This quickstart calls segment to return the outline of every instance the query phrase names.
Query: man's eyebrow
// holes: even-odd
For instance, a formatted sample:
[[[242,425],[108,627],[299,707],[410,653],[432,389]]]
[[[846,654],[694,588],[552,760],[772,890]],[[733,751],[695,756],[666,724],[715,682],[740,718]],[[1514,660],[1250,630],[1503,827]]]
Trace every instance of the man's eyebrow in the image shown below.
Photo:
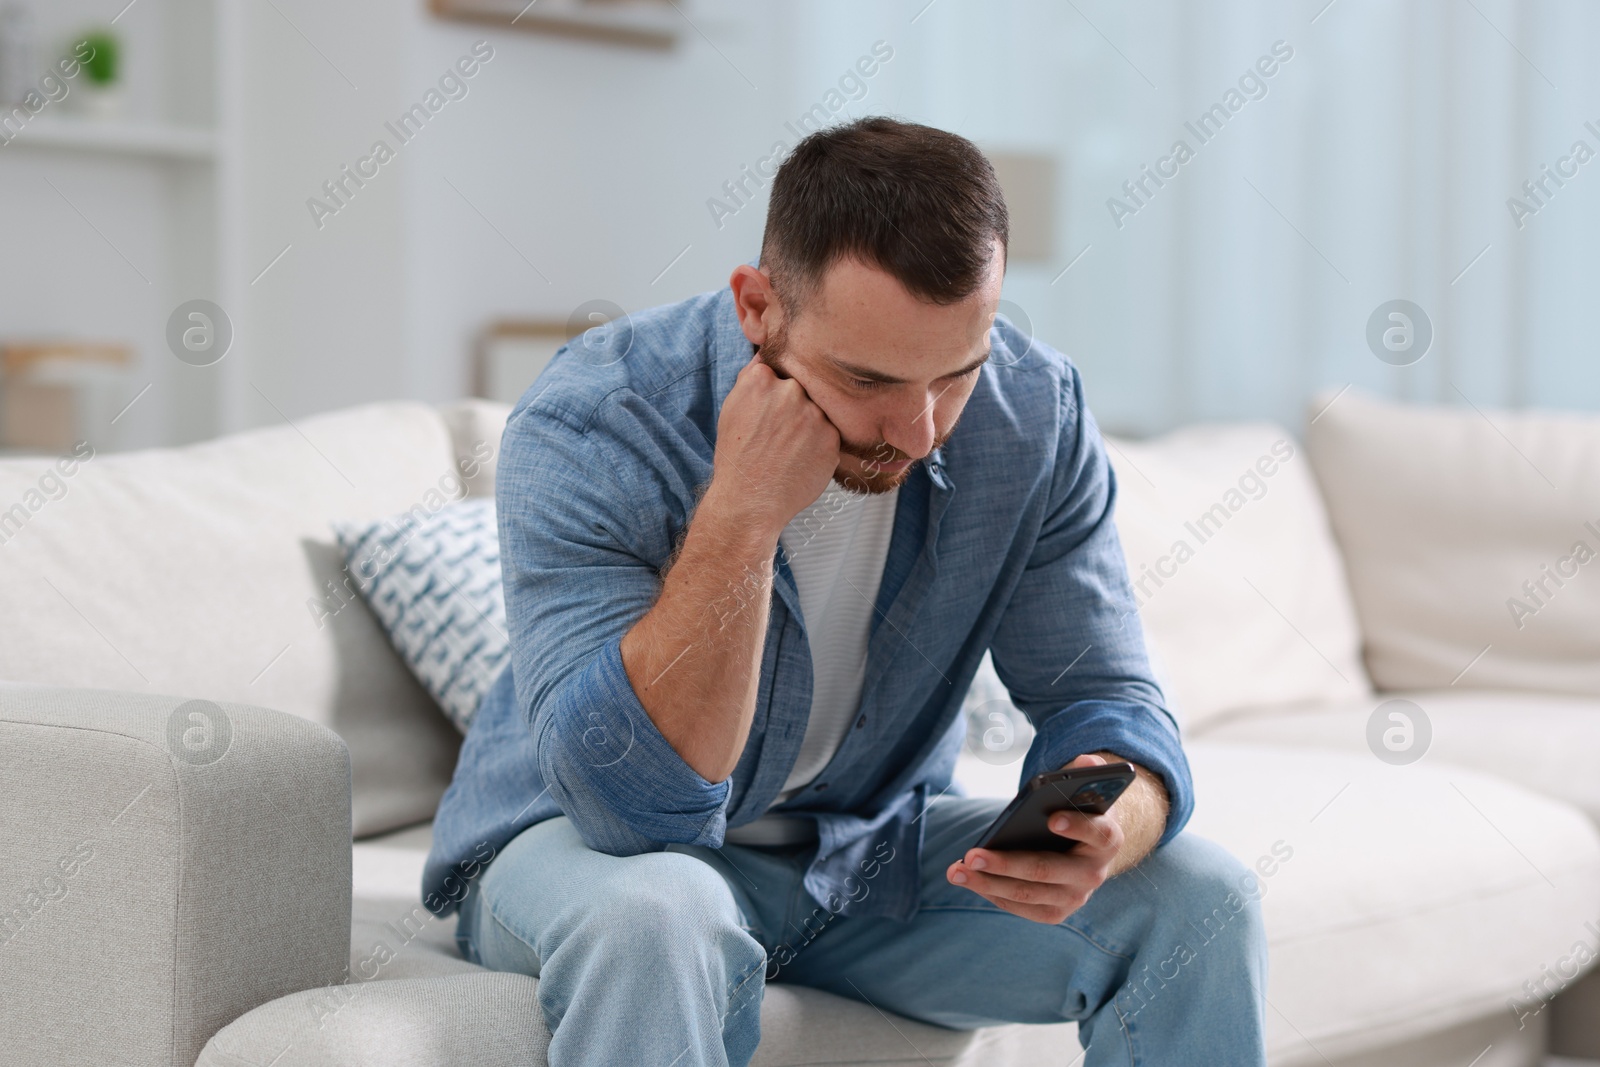
[[[825,357],[842,371],[861,378],[889,384],[902,384],[907,380],[852,364],[830,355]],[[992,345],[978,358],[960,369],[945,376],[951,378],[960,377],[969,373],[983,365],[989,358],[992,351]]]

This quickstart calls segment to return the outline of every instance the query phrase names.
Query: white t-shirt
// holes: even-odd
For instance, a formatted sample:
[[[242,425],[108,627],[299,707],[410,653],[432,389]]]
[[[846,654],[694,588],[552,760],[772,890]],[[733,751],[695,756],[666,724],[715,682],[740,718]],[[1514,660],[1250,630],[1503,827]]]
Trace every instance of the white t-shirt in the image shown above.
[[[868,636],[893,528],[899,489],[883,494],[854,494],[831,481],[814,503],[795,515],[778,539],[795,579],[813,665],[813,696],[806,729],[795,764],[773,804],[787,800],[816,777],[831,759],[855,720],[864,682]],[[767,813],[749,824],[727,830],[726,841],[738,844],[778,844],[815,837],[815,820]]]

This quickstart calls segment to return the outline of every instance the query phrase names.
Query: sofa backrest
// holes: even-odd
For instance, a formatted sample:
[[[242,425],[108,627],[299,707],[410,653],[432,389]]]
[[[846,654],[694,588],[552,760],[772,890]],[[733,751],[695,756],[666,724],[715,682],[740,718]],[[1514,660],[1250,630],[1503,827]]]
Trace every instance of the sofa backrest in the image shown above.
[[[514,405],[480,398],[468,398],[440,406],[439,411],[450,433],[455,456],[469,497],[493,497],[499,449],[505,425]]]
[[[328,525],[331,520],[385,518],[418,507],[433,511],[461,495],[492,495],[499,444],[510,405],[470,399],[436,409],[413,403],[374,403],[190,446],[130,453],[0,461],[0,577],[15,608],[0,619],[0,679],[168,694],[266,706],[312,719],[338,732],[352,750],[354,833],[362,837],[430,818],[453,770],[460,737],[408,671],[355,590]],[[1334,699],[1369,693],[1344,571],[1304,457],[1287,430],[1260,423],[1189,427],[1146,442],[1107,437],[1118,481],[1117,522],[1151,652],[1175,710],[1190,728],[1232,709]]]
[[[1293,434],[1276,424],[1258,422],[1192,425],[1143,441],[1106,436],[1118,492],[1115,517],[1152,661],[1170,706],[1188,731],[1233,710],[1362,697],[1372,690],[1359,656],[1360,636],[1346,578],[1308,462]]]
[[[1372,678],[1383,689],[1471,688],[1522,689],[1600,697],[1600,417],[1550,412],[1515,412],[1394,404],[1352,389],[1335,399],[1331,390],[1313,399],[1309,410],[1322,412],[1309,429],[1308,448],[1348,567]]]
[[[481,490],[484,464],[470,459],[499,453],[499,433],[474,439],[483,424],[472,404],[440,409],[403,402],[365,405],[179,448],[94,455],[85,447],[61,461],[22,458],[0,461],[0,580],[9,610],[0,614],[0,678],[33,683],[135,691],[260,705],[299,715],[330,727],[347,742],[352,756],[354,833],[359,837],[429,819],[450,778],[461,738],[403,664],[358,594],[328,525],[331,519],[380,519],[420,506],[433,511],[460,492],[468,474]]]
[[[1361,697],[1372,691],[1360,659],[1360,636],[1344,570],[1306,457],[1291,432],[1268,422],[1193,426],[1145,442],[1106,437],[1119,491],[1116,518],[1154,664],[1176,713],[1190,729],[1231,710]],[[464,455],[472,439],[499,439],[512,406],[472,400],[447,413]],[[1186,540],[1194,557],[1177,564],[1173,547]],[[486,491],[493,494],[492,470]]]

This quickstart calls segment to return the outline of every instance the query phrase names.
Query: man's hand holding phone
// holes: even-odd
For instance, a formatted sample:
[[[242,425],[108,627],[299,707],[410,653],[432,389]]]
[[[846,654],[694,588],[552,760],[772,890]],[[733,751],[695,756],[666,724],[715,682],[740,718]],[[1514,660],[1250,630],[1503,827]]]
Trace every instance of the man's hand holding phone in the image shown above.
[[[1076,912],[1109,877],[1125,842],[1124,830],[1112,812],[1098,815],[1075,811],[1058,811],[1049,817],[1050,831],[1074,842],[1071,852],[971,849],[947,869],[947,878],[954,884],[964,885],[1002,909],[1040,923],[1057,924]],[[1084,754],[1067,764],[1068,769],[1103,765],[1111,762],[1099,755]]]

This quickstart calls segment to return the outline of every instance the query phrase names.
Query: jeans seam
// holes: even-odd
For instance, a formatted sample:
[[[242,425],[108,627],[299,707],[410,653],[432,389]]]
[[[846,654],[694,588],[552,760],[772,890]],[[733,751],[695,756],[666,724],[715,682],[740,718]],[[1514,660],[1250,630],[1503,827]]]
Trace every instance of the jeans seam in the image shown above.
[[[738,979],[728,995],[730,1004],[737,998],[740,992],[747,985],[759,974],[764,974],[767,961],[763,952],[763,959]],[[744,1009],[747,1005],[742,1003],[738,1008],[725,1015],[722,1020],[722,1027],[726,1032],[728,1021]]]
[[[687,850],[677,853],[698,859],[721,875],[728,884],[738,915],[737,925],[761,947],[764,953],[768,951],[766,946],[767,932],[759,923],[755,897],[750,897],[752,907],[748,910],[739,903],[739,894],[743,889],[735,889],[737,883],[719,868],[718,863],[724,863],[733,868],[735,874],[749,881],[743,870],[727,853],[725,848],[712,849],[708,846],[691,845],[687,848],[704,848],[716,857],[716,861]]]
[[[1128,1061],[1131,1067],[1138,1067],[1141,1060],[1136,1048],[1133,1031],[1133,1025],[1130,1019],[1123,1016],[1116,1004],[1114,995],[1110,1005],[1116,1013],[1119,1029],[1124,1036],[1128,1054]]]
[[[1120,952],[1099,942],[1082,927],[1070,925],[1070,918],[1054,926],[1077,936],[1088,945],[1104,955],[1126,963],[1130,972],[1134,958],[1133,954]],[[1123,1016],[1116,1004],[1117,993],[1121,984],[1111,990],[1106,1004],[1115,1014],[1119,1027],[1126,1035],[1130,1064],[1137,1067],[1138,1059],[1135,1049],[1131,1024]],[[961,905],[938,905],[918,910],[997,914],[1010,914],[999,908]],[[1061,1013],[1063,1020],[1071,1020],[1073,1015],[1064,999]],[[1083,1020],[1077,1020],[1081,1027]],[[1070,989],[1066,995],[1070,999]]]
[[[508,935],[524,945],[531,954],[540,961],[542,971],[543,960],[535,945],[505,924],[495,912],[491,902],[486,898],[483,903],[483,911],[487,912],[491,921]]]
[[[540,962],[541,976],[543,968],[543,960],[535,946],[514,931],[497,917],[487,898],[483,903],[483,910],[488,912],[489,917],[494,924],[526,947]],[[547,1031],[554,1036],[560,1020],[553,1020],[539,992],[545,988],[540,976],[530,976],[539,985],[534,998]]]
[[[1070,917],[1058,924],[1053,924],[1056,928],[1070,931],[1101,952],[1111,957],[1131,963],[1134,958],[1133,952],[1124,952],[1103,943],[1082,926],[1072,925]],[[989,907],[958,905],[939,905],[933,906],[923,905],[918,912],[967,912],[1006,915],[1013,914],[997,907]]]
[[[455,929],[453,935],[456,946],[463,959],[470,963],[481,966],[476,954],[476,947],[466,929],[473,925],[467,915],[468,908],[476,904],[472,897],[473,886],[457,905]]]
[[[796,929],[792,917],[798,914],[798,906],[803,898],[807,900],[815,900],[805,888],[804,881],[805,870],[797,870],[781,920],[783,924],[782,934],[784,939],[782,943],[788,944],[791,929]]]

